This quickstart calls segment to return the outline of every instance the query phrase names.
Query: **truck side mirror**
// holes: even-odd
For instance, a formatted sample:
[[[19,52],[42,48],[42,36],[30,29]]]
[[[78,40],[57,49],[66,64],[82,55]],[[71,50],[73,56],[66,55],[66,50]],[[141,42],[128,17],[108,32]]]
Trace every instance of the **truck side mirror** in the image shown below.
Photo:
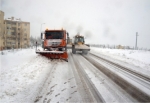
[[[41,39],[43,39],[43,33],[41,33]]]
[[[67,37],[69,37],[69,33],[67,31]]]

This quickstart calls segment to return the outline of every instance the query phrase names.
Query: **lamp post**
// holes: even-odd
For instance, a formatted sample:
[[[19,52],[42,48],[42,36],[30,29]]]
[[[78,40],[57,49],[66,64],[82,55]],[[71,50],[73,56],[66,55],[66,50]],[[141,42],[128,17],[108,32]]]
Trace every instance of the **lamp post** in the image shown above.
[[[40,33],[42,29],[42,25],[46,23],[42,23],[41,26]]]
[[[137,37],[139,36],[137,31],[136,33],[136,38],[135,49],[137,49]]]

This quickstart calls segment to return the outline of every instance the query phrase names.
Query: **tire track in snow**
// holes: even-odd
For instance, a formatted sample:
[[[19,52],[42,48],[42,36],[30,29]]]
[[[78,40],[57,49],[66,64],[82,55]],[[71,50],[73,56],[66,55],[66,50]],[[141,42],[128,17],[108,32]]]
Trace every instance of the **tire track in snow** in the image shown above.
[[[51,79],[53,78],[48,77],[53,73],[54,73],[55,68],[57,64],[55,63],[57,62],[53,63],[46,78],[45,77],[44,83],[41,87],[39,91],[39,95],[38,93],[39,97],[38,95],[34,101],[35,103],[41,101],[39,100],[44,98],[43,102],[44,102],[48,99],[44,97],[46,97],[46,95],[50,95],[49,94],[53,92],[51,91],[46,93],[48,94],[45,95],[41,93],[44,91],[44,93],[46,89],[48,89],[50,82],[51,84]],[[51,89],[55,87],[55,86],[55,85],[50,88]],[[49,99],[48,101],[50,101]],[[43,89],[43,87],[44,87],[44,88]]]
[[[78,58],[76,58],[76,55],[73,55],[71,54],[73,60],[75,64],[76,72],[76,73],[80,76],[75,78],[81,78],[80,79],[80,81],[77,79],[79,81],[78,85],[82,84],[84,88],[84,92],[87,94],[83,95],[86,97],[83,98],[83,102],[104,102],[100,96],[97,90],[96,89],[88,79],[84,72],[85,71],[81,68],[83,67],[78,63]],[[93,88],[91,90],[88,88]],[[83,92],[81,96],[82,98],[83,94]],[[80,92],[80,89],[79,90]]]
[[[48,86],[45,86],[44,84],[42,91],[34,102],[39,103],[56,102],[56,103],[61,102],[71,102],[79,98],[76,97],[78,97],[78,93],[74,93],[72,92],[76,91],[76,87],[74,78],[70,67],[68,63],[68,62],[56,60],[56,65],[49,75],[49,76],[45,84]],[[42,96],[42,98],[40,98],[38,97]],[[50,82],[48,85],[48,81]],[[72,93],[74,94],[71,94]]]
[[[2,78],[1,77],[1,82],[5,82],[3,84],[5,85],[1,86],[2,92],[1,90],[0,96],[0,98],[2,94],[3,95],[6,97],[10,97],[9,101],[13,102],[11,103],[16,103],[16,100],[17,98],[17,102],[30,102],[34,99],[37,92],[38,90],[36,89],[40,87],[37,86],[42,82],[39,80],[37,82],[37,79],[41,79],[39,77],[40,73],[42,73],[46,71],[42,69],[47,67],[46,66],[45,63],[48,63],[47,59],[40,56],[33,56],[30,60],[25,62],[26,63],[20,64],[9,70],[5,71]],[[8,94],[13,94],[11,93],[15,94],[12,96]],[[2,97],[1,101],[5,100],[5,98],[3,99]],[[44,78],[44,77],[45,76],[41,77]],[[7,93],[6,95],[4,94]]]
[[[105,101],[106,102],[136,102],[138,101],[133,98],[124,90],[115,83],[108,77],[97,68],[88,61],[83,57],[79,54],[77,55],[76,55],[79,60],[80,60],[79,63],[79,65],[80,63],[82,67],[83,66],[85,71],[87,74],[87,75],[89,78],[93,83],[96,87],[101,95]]]
[[[87,57],[89,56],[83,56],[91,63],[101,71],[110,78],[117,84],[121,87],[127,91],[125,92],[127,92],[133,97],[139,101],[142,102],[146,102],[150,101],[150,95],[142,90],[131,83],[129,82],[125,79],[116,73],[111,70],[110,70],[106,67],[102,65],[101,65],[96,61],[91,58]]]

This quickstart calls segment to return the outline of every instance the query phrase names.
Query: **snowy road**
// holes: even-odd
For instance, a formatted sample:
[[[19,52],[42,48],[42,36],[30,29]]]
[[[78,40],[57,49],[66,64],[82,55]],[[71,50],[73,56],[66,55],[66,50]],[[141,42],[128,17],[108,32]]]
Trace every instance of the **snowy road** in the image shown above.
[[[144,70],[140,72],[137,67],[126,65],[129,68],[134,72],[136,68],[139,74],[148,76],[148,79],[146,80],[138,76],[123,70],[116,66],[91,55],[91,54],[86,55],[82,56],[81,54],[72,54],[70,50],[68,51],[69,57],[69,63],[62,60],[51,60],[36,54],[33,49],[29,49],[25,50],[7,53],[1,57],[1,64],[1,71],[0,80],[1,78],[0,87],[1,87],[0,92],[0,102],[3,103],[51,103],[74,102],[93,102],[97,103],[101,102],[112,103],[112,102],[116,103],[125,102],[123,103],[132,102],[150,102],[150,89],[149,72]],[[120,65],[125,66],[120,61],[119,63]],[[15,58],[10,60],[8,57]],[[106,59],[104,55],[103,57]]]
[[[45,99],[43,98],[41,101],[38,102],[44,101],[43,102],[50,102],[51,100],[52,102],[62,102],[63,99],[63,102],[83,102],[83,101],[86,101],[86,102],[137,102],[140,101],[141,102],[148,102],[149,101],[150,94],[150,82],[137,76],[135,77],[136,76],[120,70],[120,71],[118,67],[113,67],[105,63],[105,67],[109,68],[112,72],[116,72],[117,71],[118,73],[112,73],[111,76],[108,76],[107,73],[104,73],[103,71],[100,71],[101,69],[97,69],[101,67],[93,66],[92,63],[84,58],[83,58],[83,56],[79,54],[75,54],[74,56],[71,52],[68,52],[69,53],[69,63],[67,67],[70,70],[70,72],[68,71],[64,74],[64,72],[61,72],[60,78],[63,78],[61,76],[68,75],[66,73],[69,73],[70,75],[69,75],[70,77],[63,79],[61,81],[66,80],[58,85],[62,85],[61,86],[55,89],[50,89],[50,91],[58,91],[59,93],[54,93],[54,96],[52,96],[52,92],[49,97],[49,91],[48,94],[47,93],[49,99],[46,98]],[[72,87],[76,87],[76,90],[74,92],[78,92],[76,93],[76,96],[73,95],[69,91],[71,91],[70,88],[72,84]],[[58,88],[64,87],[62,88],[62,91],[63,91],[63,88],[66,89],[66,92],[69,94],[64,94],[64,93],[59,92],[61,91],[61,89],[60,90]],[[93,61],[94,62],[98,61],[101,62],[101,61],[94,57],[89,59],[95,59],[96,61]],[[74,82],[70,82],[68,78],[74,78]],[[53,84],[52,88],[54,86],[57,85],[57,82],[56,82],[56,84]],[[91,57],[90,53],[88,56],[85,56],[86,57],[90,56]],[[59,81],[57,79],[52,81]],[[57,98],[57,95],[59,95],[59,98]],[[61,71],[61,69],[59,71],[56,72],[59,73],[59,71]],[[69,84],[69,86],[64,84]],[[39,97],[42,97],[42,94]],[[51,87],[51,86],[48,86],[48,87]],[[39,98],[37,99],[37,102]],[[57,74],[55,75],[58,76]],[[111,77],[113,77],[113,79]],[[44,87],[45,89],[46,87]],[[126,87],[128,87],[127,89]],[[79,96],[78,98],[77,96]],[[81,98],[79,99],[79,97]],[[103,63],[104,66],[104,63]],[[61,65],[61,64],[58,64]]]
[[[91,55],[89,56],[93,58],[86,57],[88,56],[85,56],[87,59],[88,60],[96,67],[106,75],[110,78],[117,84],[125,90],[133,97],[139,101],[142,102],[142,101],[149,102],[150,100],[150,80],[148,76],[147,79],[145,79],[146,77],[145,76],[145,75],[139,77],[139,75],[136,75],[136,73],[133,75],[132,73],[134,72],[129,72],[128,70],[128,72],[121,69],[120,70],[120,66],[116,65],[115,66],[105,61],[105,62],[99,59],[100,58],[95,58],[95,56]],[[144,79],[140,77],[145,77]],[[140,75],[142,75],[141,73]]]
[[[50,72],[48,77],[44,85],[42,90],[37,97],[35,101],[35,102],[40,103],[47,103],[54,102],[58,103],[63,102],[95,102],[94,98],[90,92],[85,80],[84,79],[82,75],[76,66],[72,57],[70,53],[69,55],[69,63],[67,62],[62,61],[58,62],[58,60],[54,60],[53,63],[54,66],[51,69],[50,67]]]

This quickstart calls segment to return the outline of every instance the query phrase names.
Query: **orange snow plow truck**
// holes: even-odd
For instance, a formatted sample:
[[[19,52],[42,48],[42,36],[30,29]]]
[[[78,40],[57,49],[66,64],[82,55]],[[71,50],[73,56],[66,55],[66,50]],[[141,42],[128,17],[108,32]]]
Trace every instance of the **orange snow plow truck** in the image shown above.
[[[62,59],[68,61],[67,46],[67,39],[65,39],[69,36],[68,32],[65,31],[67,30],[49,30],[47,29],[43,32],[45,33],[41,33],[42,45],[43,51],[37,50],[36,49],[36,53],[40,54],[47,57],[51,59]]]

